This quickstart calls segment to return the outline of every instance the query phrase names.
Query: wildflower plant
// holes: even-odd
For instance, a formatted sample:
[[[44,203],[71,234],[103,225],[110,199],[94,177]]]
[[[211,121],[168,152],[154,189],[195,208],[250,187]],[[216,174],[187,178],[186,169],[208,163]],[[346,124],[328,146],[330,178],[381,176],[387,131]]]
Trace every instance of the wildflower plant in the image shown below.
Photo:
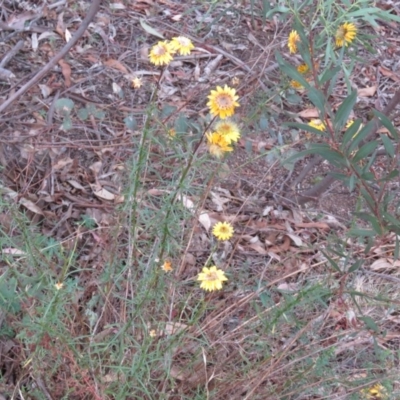
[[[365,43],[365,27],[368,20],[378,23],[378,17],[392,21],[394,15],[367,4],[366,0],[354,2],[319,2],[314,12],[309,12],[309,2],[280,2],[276,15],[294,22],[281,43],[282,54],[277,55],[283,82],[273,94],[279,100],[293,93],[319,113],[303,123],[296,122],[289,113],[273,151],[279,154],[284,165],[319,157],[331,166],[331,176],[359,193],[363,202],[345,239],[323,246],[328,266],[322,270],[320,249],[306,249],[315,229],[312,222],[304,227],[305,236],[281,235],[283,227],[260,208],[255,218],[237,218],[235,225],[246,221],[240,229],[228,222],[213,223],[203,208],[220,167],[241,142],[243,126],[251,119],[239,96],[243,83],[229,78],[206,88],[199,86],[201,112],[189,113],[186,100],[170,104],[161,95],[163,73],[152,89],[141,127],[133,125],[129,156],[124,165],[115,164],[99,180],[121,168],[126,172],[124,202],[108,214],[109,205],[96,208],[96,203],[82,202],[92,225],[75,223],[80,229],[72,232],[75,212],[68,212],[67,225],[52,242],[46,235],[51,231],[47,225],[34,224],[20,208],[28,204],[34,214],[41,205],[33,193],[28,202],[7,203],[4,195],[0,200],[3,266],[0,279],[1,333],[4,344],[4,358],[12,369],[3,363],[2,393],[9,398],[18,393],[26,398],[166,398],[172,394],[184,399],[235,398],[384,398],[392,396],[387,370],[398,361],[387,352],[394,335],[380,327],[368,313],[351,318],[361,307],[350,307],[363,296],[349,284],[370,256],[359,249],[363,243],[377,250],[376,238],[387,244],[385,234],[393,232],[392,258],[398,260],[400,226],[393,194],[389,187],[399,177],[399,134],[385,110],[375,112],[367,123],[353,110],[358,98],[350,77],[361,55],[356,50]],[[183,64],[196,48],[184,35],[156,42],[150,49],[147,68],[176,68],[170,63],[178,56]],[[266,243],[274,237],[283,242],[284,253],[277,254],[278,246],[272,246],[259,258],[261,270],[242,248],[244,242],[259,250],[248,233],[266,222],[266,229],[258,236]],[[396,302],[390,303],[391,290],[361,300],[381,302],[394,327],[396,320]],[[139,77],[128,81],[134,96],[148,88]],[[286,125],[300,138],[289,152],[290,140],[284,136]],[[293,256],[285,243],[303,241],[302,250]],[[349,366],[362,361],[362,376],[349,376]],[[349,91],[333,103],[340,78]],[[355,348],[357,352],[343,370],[335,367]],[[272,16],[269,1],[263,3],[263,22]],[[307,254],[307,265],[295,266],[296,258]],[[366,327],[361,343],[354,337]],[[352,254],[351,242],[356,241],[359,248]],[[376,124],[382,125],[386,131],[375,131]],[[46,191],[45,179],[37,188]],[[69,175],[55,171],[50,177]],[[305,131],[312,139],[301,141]],[[83,193],[84,186],[70,185]],[[106,150],[114,149],[114,138]],[[387,160],[378,159],[383,150]],[[65,207],[61,199],[55,208]],[[244,233],[236,238],[235,229]],[[318,269],[318,280],[311,274]],[[92,185],[98,177],[90,175]]]

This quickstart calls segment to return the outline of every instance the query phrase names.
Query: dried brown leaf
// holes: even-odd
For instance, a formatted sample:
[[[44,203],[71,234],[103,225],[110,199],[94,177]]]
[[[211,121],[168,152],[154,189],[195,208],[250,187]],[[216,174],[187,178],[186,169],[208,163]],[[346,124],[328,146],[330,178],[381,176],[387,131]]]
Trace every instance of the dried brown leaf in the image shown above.
[[[66,87],[70,87],[71,85],[71,69],[70,65],[64,60],[62,58],[59,62],[60,67],[61,66],[63,77],[64,75],[65,85]]]
[[[299,112],[298,115],[299,116],[303,118],[319,118],[319,110],[316,108],[309,108]]]
[[[129,72],[125,66],[120,62],[118,60],[112,59],[107,59],[109,60],[104,61],[104,65],[105,65],[110,68],[112,68],[118,70],[123,73],[126,74]]]
[[[100,186],[96,185],[91,185],[92,190],[94,195],[101,199],[111,201],[115,200],[116,195],[112,193]]]
[[[371,97],[375,94],[377,89],[377,85],[374,85],[369,87],[358,89],[357,91],[357,95],[360,97]]]
[[[382,73],[382,75],[388,77],[397,82],[400,81],[400,77],[396,74],[390,70],[383,67],[384,66],[379,66],[378,68],[380,73]]]

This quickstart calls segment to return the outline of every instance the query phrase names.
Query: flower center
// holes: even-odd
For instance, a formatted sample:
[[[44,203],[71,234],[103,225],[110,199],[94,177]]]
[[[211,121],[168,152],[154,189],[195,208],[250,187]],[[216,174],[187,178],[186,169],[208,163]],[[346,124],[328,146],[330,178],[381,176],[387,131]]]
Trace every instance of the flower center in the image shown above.
[[[206,279],[207,281],[211,281],[218,280],[218,274],[215,272],[209,272],[207,275]]]
[[[225,94],[220,94],[217,99],[218,105],[221,108],[227,108],[232,106],[232,101],[230,96]]]
[[[166,53],[166,49],[165,48],[161,46],[157,46],[155,53],[159,56],[161,56],[165,54]]]

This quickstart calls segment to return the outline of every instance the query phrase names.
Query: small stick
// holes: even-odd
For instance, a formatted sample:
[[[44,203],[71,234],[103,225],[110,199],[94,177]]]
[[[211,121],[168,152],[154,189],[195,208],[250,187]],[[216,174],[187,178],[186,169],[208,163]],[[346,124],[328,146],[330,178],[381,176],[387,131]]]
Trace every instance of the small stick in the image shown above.
[[[23,48],[24,42],[25,41],[21,40],[3,57],[3,58],[0,63],[0,68],[4,68],[13,57]]]

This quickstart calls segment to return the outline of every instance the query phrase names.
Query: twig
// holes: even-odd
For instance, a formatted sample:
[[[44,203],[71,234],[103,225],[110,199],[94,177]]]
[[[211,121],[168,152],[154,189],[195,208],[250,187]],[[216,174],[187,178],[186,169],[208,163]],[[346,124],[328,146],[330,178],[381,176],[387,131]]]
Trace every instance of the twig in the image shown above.
[[[7,65],[10,60],[22,49],[24,45],[24,41],[22,40],[20,40],[3,58],[0,63],[0,67],[3,68]]]
[[[102,0],[93,0],[88,11],[86,16],[82,22],[80,26],[72,37],[65,45],[43,68],[29,81],[24,85],[13,95],[2,104],[0,106],[0,113],[4,112],[12,103],[25,93],[33,86],[37,84],[47,73],[51,71],[54,66],[63,58],[78,41],[84,33],[99,9]]]
[[[368,270],[364,268],[361,268],[361,270],[365,273],[379,277],[383,279],[398,283],[400,283],[400,278],[395,277],[387,274],[381,273],[376,272]]]

